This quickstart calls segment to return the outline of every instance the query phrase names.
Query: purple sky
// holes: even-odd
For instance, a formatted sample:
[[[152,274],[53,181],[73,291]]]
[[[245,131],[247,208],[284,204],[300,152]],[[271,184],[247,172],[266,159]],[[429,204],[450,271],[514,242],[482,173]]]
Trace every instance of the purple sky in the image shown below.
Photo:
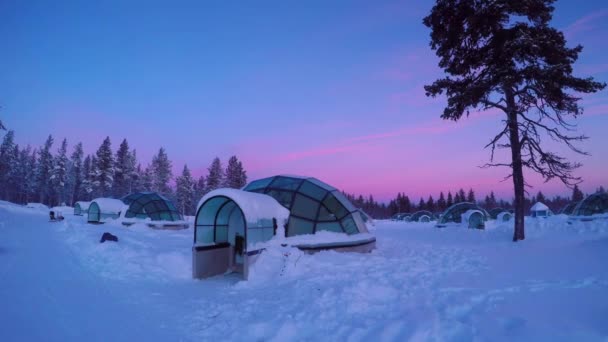
[[[200,175],[216,155],[225,160],[234,153],[243,161],[251,179],[282,173],[314,176],[349,192],[369,194],[386,201],[400,191],[416,198],[444,191],[473,187],[483,196],[492,188],[502,197],[511,198],[512,182],[501,182],[507,170],[477,168],[488,160],[489,152],[483,148],[500,126],[500,113],[480,113],[457,123],[439,120],[445,99],[426,99],[422,86],[440,76],[436,58],[428,46],[429,32],[420,22],[432,5],[432,1],[347,1],[267,2],[250,7],[224,3],[203,6],[201,2],[169,2],[105,1],[97,3],[77,1],[43,2],[1,1],[0,41],[4,42],[0,58],[0,115],[6,126],[16,131],[18,144],[41,145],[50,132],[59,140],[66,136],[71,145],[82,140],[87,152],[93,152],[107,134],[111,137],[115,149],[125,136],[145,164],[161,145],[165,147],[177,171],[186,163]],[[582,43],[585,48],[576,67],[577,74],[608,82],[608,4],[604,1],[561,1],[557,2],[553,24],[565,32],[570,44]],[[588,192],[608,183],[608,91],[584,98],[585,115],[579,120],[578,131],[592,138],[582,145],[592,156],[576,156],[557,145],[555,149],[585,164],[577,173],[585,179],[581,189]],[[543,183],[532,175],[527,180],[538,190],[551,194],[566,194],[570,192],[558,182]]]

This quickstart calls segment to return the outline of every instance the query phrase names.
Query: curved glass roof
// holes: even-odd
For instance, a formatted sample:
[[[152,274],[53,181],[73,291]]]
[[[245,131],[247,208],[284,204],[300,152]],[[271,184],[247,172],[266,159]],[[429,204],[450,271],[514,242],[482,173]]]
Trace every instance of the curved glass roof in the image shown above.
[[[561,209],[560,214],[571,215],[576,207],[580,202],[573,202],[568,204]]]
[[[308,177],[280,175],[253,181],[242,189],[246,191],[266,194],[276,199],[279,203],[290,211],[289,221],[286,230],[287,236],[306,234],[313,234],[319,231],[327,231],[351,234],[366,233],[367,229],[359,211],[339,190],[317,179]]]
[[[500,213],[504,212],[508,212],[507,210],[503,208],[497,207],[497,208],[490,209],[488,213],[492,219],[497,219],[497,217]]]
[[[438,223],[446,223],[451,222],[458,223],[462,223],[462,219],[461,215],[470,210],[477,210],[481,211],[486,219],[489,217],[486,211],[477,205],[473,203],[467,202],[461,202],[453,205],[446,209],[445,213],[441,217]]]
[[[418,211],[411,215],[410,220],[413,221],[418,222],[421,217],[426,215],[427,217],[428,215],[429,219],[433,219],[434,215],[430,211],[422,210],[420,211]]]
[[[593,215],[598,214],[608,213],[608,193],[603,193],[599,192],[588,196],[577,205],[573,211],[572,215],[577,216],[589,216]]]
[[[151,192],[140,192],[130,194],[122,198],[122,201],[129,206],[125,214],[125,218],[135,218],[144,219],[149,218],[154,221],[180,221],[184,219],[171,201],[165,197],[157,193]]]

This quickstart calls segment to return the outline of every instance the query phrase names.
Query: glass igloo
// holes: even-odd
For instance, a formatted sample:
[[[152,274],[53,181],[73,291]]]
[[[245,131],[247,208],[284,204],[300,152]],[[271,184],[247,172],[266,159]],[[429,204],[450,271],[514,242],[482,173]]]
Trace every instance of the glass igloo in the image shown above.
[[[314,234],[320,231],[326,231],[350,234],[367,233],[367,228],[359,211],[339,190],[315,178],[308,177],[280,175],[253,181],[242,189],[246,191],[266,194],[272,197],[280,204],[290,211],[290,215],[286,229],[286,237],[306,234]]]
[[[466,202],[461,202],[453,205],[446,209],[446,210],[441,217],[436,226],[441,228],[453,224],[465,224],[470,228],[485,229],[485,221],[487,221],[489,214],[483,209],[474,203]]]
[[[588,196],[578,204],[575,208],[572,213],[573,216],[589,216],[601,214],[608,214],[608,193],[600,192],[596,193]]]
[[[125,218],[145,219],[149,218],[153,221],[182,221],[183,217],[178,211],[173,203],[165,197],[157,193],[151,192],[140,192],[136,193],[133,193],[122,198],[123,202],[128,205],[128,208],[124,215]]]

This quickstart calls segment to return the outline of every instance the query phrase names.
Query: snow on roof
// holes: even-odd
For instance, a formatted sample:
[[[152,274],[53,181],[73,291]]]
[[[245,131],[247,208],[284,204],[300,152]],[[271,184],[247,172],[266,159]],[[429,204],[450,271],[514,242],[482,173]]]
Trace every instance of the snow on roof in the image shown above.
[[[79,205],[82,210],[87,210],[89,207],[91,203],[92,202],[84,201],[79,201],[75,203],[75,205]]]
[[[475,209],[472,209],[468,210],[464,213],[461,216],[463,220],[464,221],[468,222],[473,214],[478,213],[482,215],[485,219],[485,216],[482,211]]]
[[[205,201],[213,197],[220,196],[224,196],[229,198],[232,200],[239,206],[248,222],[256,222],[260,219],[271,218],[276,218],[279,223],[285,221],[289,218],[290,212],[276,201],[273,197],[263,194],[244,191],[236,189],[224,188],[220,188],[212,191],[205,195],[199,202],[197,206],[197,212]]]
[[[42,209],[48,209],[48,206],[45,205],[41,203],[31,202],[29,204],[28,202],[26,206],[27,208]]]
[[[90,203],[96,203],[100,207],[100,211],[104,213],[119,213],[124,210],[128,207],[125,203],[120,200],[111,198],[97,198]]]
[[[541,202],[538,202],[532,206],[530,210],[533,211],[546,211],[550,209],[546,206],[546,205]]]

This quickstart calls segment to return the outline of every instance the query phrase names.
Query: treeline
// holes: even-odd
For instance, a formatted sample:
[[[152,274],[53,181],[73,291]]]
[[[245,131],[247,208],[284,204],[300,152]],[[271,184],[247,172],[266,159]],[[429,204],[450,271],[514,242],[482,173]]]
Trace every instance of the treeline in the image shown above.
[[[412,213],[421,210],[427,210],[433,212],[442,212],[449,207],[454,204],[462,202],[471,202],[476,203],[487,210],[499,207],[506,209],[513,209],[512,201],[497,200],[493,191],[482,199],[477,199],[474,191],[471,189],[466,193],[463,188],[453,193],[451,191],[447,193],[447,197],[442,191],[437,197],[437,201],[431,194],[427,199],[421,198],[417,201],[412,201],[408,196],[403,193],[398,193],[395,199],[390,200],[388,205],[375,201],[372,195],[366,198],[360,195],[345,194],[355,206],[362,209],[371,216],[375,218],[388,218],[398,213]],[[546,197],[540,190],[537,194],[525,200],[526,213],[528,213],[531,206],[537,202],[541,202],[547,205],[557,215],[567,204],[584,199],[585,195],[575,184],[570,197],[555,196],[551,198]],[[604,187],[600,187],[595,191],[600,192],[605,192]]]
[[[53,206],[63,204],[72,205],[77,201],[89,201],[98,197],[107,197],[120,198],[132,192],[147,191],[157,192],[173,200],[180,212],[186,215],[193,215],[198,200],[208,192],[221,187],[240,188],[247,183],[247,174],[241,162],[234,155],[229,159],[225,169],[218,157],[214,159],[208,169],[208,174],[195,179],[186,164],[180,175],[174,178],[171,162],[165,150],[161,147],[150,163],[144,166],[138,161],[136,150],[131,148],[125,138],[117,150],[113,151],[109,136],[104,140],[95,153],[85,156],[82,143],[77,143],[69,152],[67,139],[63,139],[56,153],[51,152],[55,140],[50,134],[43,146],[35,149],[30,146],[22,147],[14,143],[15,131],[7,131],[0,147],[0,199],[17,203],[38,202]]]

